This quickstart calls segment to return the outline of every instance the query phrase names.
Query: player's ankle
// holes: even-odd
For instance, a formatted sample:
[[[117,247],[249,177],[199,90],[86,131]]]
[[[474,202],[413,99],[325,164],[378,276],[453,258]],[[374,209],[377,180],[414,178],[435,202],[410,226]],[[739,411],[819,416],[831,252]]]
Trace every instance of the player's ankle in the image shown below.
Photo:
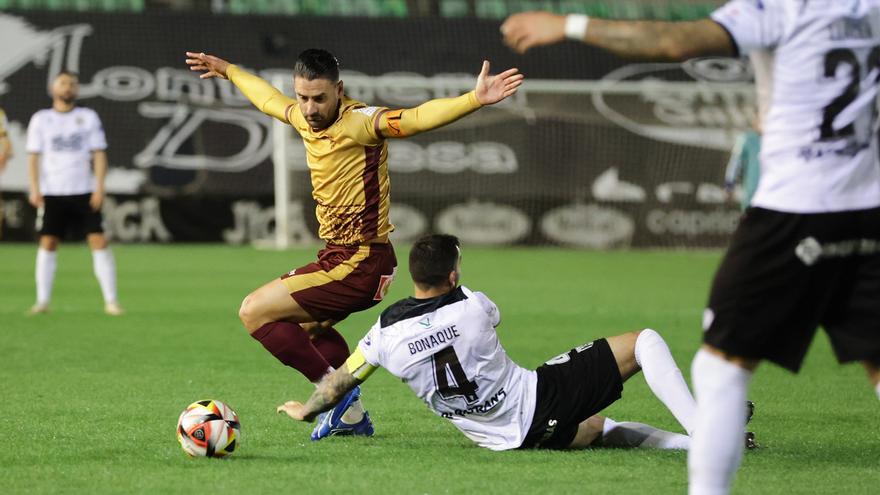
[[[344,423],[351,424],[357,424],[363,419],[364,415],[364,410],[360,400],[352,402],[352,403],[342,416],[341,419]]]

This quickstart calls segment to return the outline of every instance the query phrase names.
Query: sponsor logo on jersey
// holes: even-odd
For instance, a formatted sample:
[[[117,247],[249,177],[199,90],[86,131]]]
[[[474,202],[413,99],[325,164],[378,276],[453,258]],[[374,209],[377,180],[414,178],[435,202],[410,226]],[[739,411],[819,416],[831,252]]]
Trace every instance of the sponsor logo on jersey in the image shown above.
[[[372,117],[374,113],[378,110],[379,110],[379,107],[371,106],[367,107],[358,108],[354,109],[353,112],[360,113],[365,115],[369,117]]]
[[[447,419],[457,416],[463,417],[472,414],[485,414],[491,411],[499,405],[507,396],[506,392],[502,387],[496,394],[480,404],[469,407],[466,409],[456,409],[451,412],[445,412],[441,413],[441,416]]]
[[[85,136],[81,134],[75,134],[68,136],[53,136],[51,142],[51,150],[58,152],[65,152],[63,151],[71,152],[80,151],[84,149]]]

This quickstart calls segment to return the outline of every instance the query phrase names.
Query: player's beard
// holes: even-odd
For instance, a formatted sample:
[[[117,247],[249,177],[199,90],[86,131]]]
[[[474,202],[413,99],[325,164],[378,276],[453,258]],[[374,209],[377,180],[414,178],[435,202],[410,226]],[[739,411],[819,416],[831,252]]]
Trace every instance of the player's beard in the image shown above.
[[[72,105],[75,103],[77,95],[73,93],[70,93],[66,94],[61,94],[56,97],[63,103],[67,105]]]
[[[307,117],[306,119],[311,127],[316,130],[322,130],[329,126],[328,125],[327,119],[323,118],[320,114],[314,114]]]

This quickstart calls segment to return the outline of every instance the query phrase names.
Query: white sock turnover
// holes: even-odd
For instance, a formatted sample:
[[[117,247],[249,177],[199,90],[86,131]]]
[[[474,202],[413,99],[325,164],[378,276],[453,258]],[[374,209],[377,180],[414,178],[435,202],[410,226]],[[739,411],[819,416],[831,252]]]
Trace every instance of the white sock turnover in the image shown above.
[[[692,374],[697,402],[694,433],[691,438],[691,448],[688,456],[689,478],[690,495],[724,494],[728,493],[734,476],[739,466],[744,448],[744,428],[747,413],[744,406],[752,373],[701,348],[697,353],[692,365]]]
[[[690,438],[686,435],[660,430],[648,425],[635,422],[617,422],[605,417],[602,440],[604,446],[613,447],[644,448],[684,450],[689,449]]]
[[[96,250],[92,251],[94,273],[100,285],[105,303],[117,303],[116,274],[116,270],[115,261],[112,252],[108,247],[104,249]]]
[[[696,403],[664,339],[655,331],[651,329],[645,329],[639,334],[635,346],[635,357],[636,361],[642,369],[645,379],[653,393],[670,411],[688,434],[692,434],[694,425],[694,416],[696,412]]]
[[[57,264],[57,252],[47,250],[42,248],[38,248],[36,259],[35,278],[36,282],[37,304],[47,305],[50,301]]]

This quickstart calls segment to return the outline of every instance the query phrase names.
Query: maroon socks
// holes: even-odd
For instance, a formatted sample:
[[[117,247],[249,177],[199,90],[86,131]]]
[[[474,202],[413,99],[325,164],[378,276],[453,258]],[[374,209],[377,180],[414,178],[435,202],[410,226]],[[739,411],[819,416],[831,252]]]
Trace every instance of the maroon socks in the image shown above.
[[[280,321],[265,324],[253,333],[252,337],[259,341],[271,354],[284,364],[298,370],[311,382],[317,382],[325,375],[330,367],[337,368],[343,365],[349,354],[348,347],[343,337],[335,329],[330,328],[314,340],[310,339],[309,334],[298,324],[290,322]]]

